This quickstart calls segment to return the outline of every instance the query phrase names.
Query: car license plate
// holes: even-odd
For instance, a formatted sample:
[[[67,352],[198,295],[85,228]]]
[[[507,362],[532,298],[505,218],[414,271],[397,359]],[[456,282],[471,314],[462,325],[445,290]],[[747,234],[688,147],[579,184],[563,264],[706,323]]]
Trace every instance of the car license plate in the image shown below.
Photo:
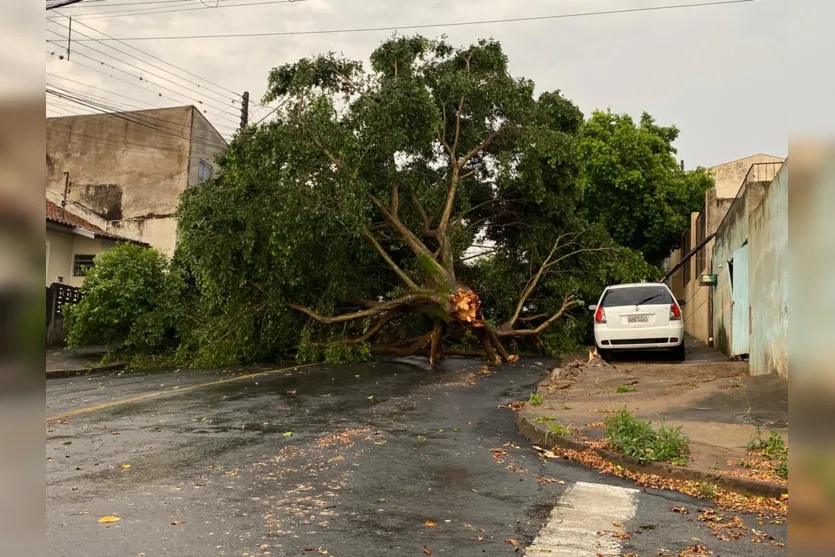
[[[646,316],[631,316],[627,318],[627,322],[630,323],[648,323],[648,317]]]

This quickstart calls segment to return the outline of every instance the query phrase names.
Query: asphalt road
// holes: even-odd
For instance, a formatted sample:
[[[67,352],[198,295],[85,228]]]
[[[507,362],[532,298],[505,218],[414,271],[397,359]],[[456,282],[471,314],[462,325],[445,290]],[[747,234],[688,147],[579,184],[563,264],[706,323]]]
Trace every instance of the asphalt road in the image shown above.
[[[452,556],[511,555],[532,543],[567,488],[579,482],[634,489],[634,485],[564,461],[542,460],[516,430],[513,412],[497,407],[526,397],[547,371],[549,361],[529,361],[482,376],[476,361],[452,359],[434,373],[418,360],[348,366],[322,366],[250,376],[264,369],[206,370],[70,378],[47,381],[46,508],[49,555],[69,557],[324,555],[345,557],[447,555]],[[699,542],[721,557],[787,555],[787,549],[752,543],[749,535],[732,542],[719,541],[697,517],[703,503],[673,492],[639,491],[633,517],[622,526],[631,536],[622,542],[622,552],[647,557],[676,554]],[[764,530],[780,541],[787,541],[787,525],[756,524],[756,517],[742,516],[748,526]],[[673,513],[670,508],[683,505],[692,510],[689,515]],[[103,516],[116,516],[119,522],[98,523]]]

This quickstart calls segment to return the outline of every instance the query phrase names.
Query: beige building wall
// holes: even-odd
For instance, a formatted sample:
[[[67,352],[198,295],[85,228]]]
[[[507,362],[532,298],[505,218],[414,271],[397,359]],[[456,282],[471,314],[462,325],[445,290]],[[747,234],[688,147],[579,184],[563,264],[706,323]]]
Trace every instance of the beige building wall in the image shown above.
[[[735,198],[748,172],[754,164],[765,163],[779,163],[783,161],[783,158],[764,154],[758,154],[712,167],[710,171],[714,178],[717,198]]]
[[[68,199],[82,209],[93,213],[107,222],[104,227],[92,217],[84,216],[108,232],[147,243],[170,256],[174,251],[177,241],[175,212],[181,195],[189,186],[197,184],[199,160],[214,166],[214,157],[226,147],[225,141],[196,108],[189,106],[112,114],[101,114],[47,119],[47,195],[63,197],[65,188],[64,171],[69,173],[70,188]]]
[[[46,232],[46,286],[50,286],[52,283],[59,282],[75,287],[81,287],[84,282],[84,276],[78,277],[73,276],[73,262],[75,254],[86,255],[95,255],[113,246],[116,242],[105,239],[93,239],[75,234],[68,230],[66,231],[55,228],[47,227]]]

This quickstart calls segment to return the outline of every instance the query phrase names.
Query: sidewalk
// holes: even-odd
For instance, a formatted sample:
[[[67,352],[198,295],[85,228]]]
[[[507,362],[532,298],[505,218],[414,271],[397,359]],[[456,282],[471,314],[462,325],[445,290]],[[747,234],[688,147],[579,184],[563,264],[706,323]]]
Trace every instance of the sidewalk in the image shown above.
[[[94,346],[68,351],[57,348],[46,348],[45,365],[47,378],[58,377],[65,377],[84,374],[94,371],[99,371],[119,369],[126,365],[120,361],[102,366],[98,365],[107,350],[102,346]]]
[[[764,441],[775,430],[788,448],[788,401],[787,382],[776,375],[748,377],[747,362],[730,362],[705,346],[692,351],[694,360],[682,363],[628,362],[576,361],[554,369],[549,377],[538,385],[537,393],[541,396],[541,405],[525,404],[518,417],[520,428],[528,438],[544,446],[580,450],[591,448],[608,461],[640,471],[669,478],[708,482],[733,491],[745,491],[762,495],[777,496],[788,491],[788,482],[775,472],[778,460],[748,450],[749,442],[760,434]],[[689,439],[689,460],[684,466],[658,462],[639,464],[616,452],[606,443],[606,417],[623,408],[639,419],[650,421],[656,430],[662,424],[679,428]]]

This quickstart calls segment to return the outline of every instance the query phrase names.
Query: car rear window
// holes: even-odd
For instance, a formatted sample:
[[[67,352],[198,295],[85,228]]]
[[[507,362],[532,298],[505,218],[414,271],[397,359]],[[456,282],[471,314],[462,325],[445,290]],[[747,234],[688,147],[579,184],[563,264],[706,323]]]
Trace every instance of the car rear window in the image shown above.
[[[641,286],[639,287],[620,288],[608,290],[604,296],[601,303],[602,307],[611,307],[636,305],[640,303],[651,304],[672,304],[673,300],[670,294],[665,288],[658,286]]]

